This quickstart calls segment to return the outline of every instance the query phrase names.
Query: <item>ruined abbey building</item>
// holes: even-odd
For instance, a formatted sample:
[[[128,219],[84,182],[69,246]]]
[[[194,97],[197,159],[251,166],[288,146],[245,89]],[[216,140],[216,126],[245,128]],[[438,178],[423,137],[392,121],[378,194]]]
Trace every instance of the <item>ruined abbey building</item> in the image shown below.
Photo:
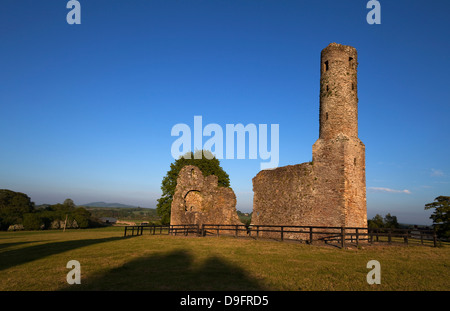
[[[177,184],[171,206],[171,216],[170,225],[178,225],[195,224],[200,226],[204,224],[244,225],[240,221],[236,209],[236,197],[234,192],[230,187],[218,187],[218,177],[214,175],[204,176],[201,171],[197,166],[187,165],[180,170],[177,180]]]
[[[281,167],[271,170],[262,170],[253,179],[253,189],[254,193],[252,223],[257,226],[283,225],[341,227],[352,227],[367,228],[365,172],[365,147],[358,137],[357,55],[357,51],[353,47],[332,43],[321,52],[320,105],[319,117],[320,121],[319,139],[313,145],[313,162]],[[217,177],[213,175],[204,177],[200,169],[189,164],[180,171],[171,208],[171,225],[196,224],[211,224],[242,225],[236,213],[236,198],[232,188],[218,187]]]
[[[365,168],[365,147],[358,137],[357,53],[353,47],[332,43],[321,52],[320,105],[319,117],[320,123],[319,137],[312,147],[313,158],[312,162],[260,171],[253,179],[253,188],[254,194],[252,224],[257,225],[282,225],[350,227],[367,227]]]

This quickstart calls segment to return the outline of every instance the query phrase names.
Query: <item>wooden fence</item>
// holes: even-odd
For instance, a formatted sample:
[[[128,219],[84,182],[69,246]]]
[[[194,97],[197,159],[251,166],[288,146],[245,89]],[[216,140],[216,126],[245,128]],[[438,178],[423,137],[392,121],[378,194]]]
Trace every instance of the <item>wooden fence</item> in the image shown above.
[[[435,247],[437,246],[439,241],[437,237],[436,231],[432,230],[416,229],[404,229],[382,228],[378,228],[374,229],[369,229],[369,241],[372,242],[402,243],[409,244],[431,244]]]
[[[255,225],[251,226],[239,225],[204,224],[201,229],[202,236],[213,235],[219,236],[222,235],[246,236],[248,237],[278,239],[282,241],[287,240],[301,241],[310,244],[317,242],[334,243],[338,243],[342,248],[349,242],[359,244],[359,242],[364,240],[368,241],[368,228],[344,227],[310,226],[278,225]]]
[[[199,235],[199,225],[191,224],[185,225],[145,225],[125,226],[124,236],[135,236],[142,235],[146,232],[151,235],[171,235],[169,234],[175,235],[179,234],[184,235],[194,234]]]
[[[151,235],[173,235],[220,236],[222,235],[240,237],[267,238],[275,239],[283,241],[288,240],[298,241],[313,244],[317,242],[330,243],[334,243],[343,248],[348,244],[356,244],[357,247],[363,241],[370,243],[378,242],[415,244],[431,244],[436,248],[438,241],[436,232],[432,230],[412,229],[400,229],[378,228],[377,229],[358,227],[342,227],[308,226],[272,225],[251,225],[253,226],[239,225],[209,224],[198,225],[196,224],[188,224],[184,225],[145,225],[125,226],[124,236],[133,236],[142,235],[146,232]]]

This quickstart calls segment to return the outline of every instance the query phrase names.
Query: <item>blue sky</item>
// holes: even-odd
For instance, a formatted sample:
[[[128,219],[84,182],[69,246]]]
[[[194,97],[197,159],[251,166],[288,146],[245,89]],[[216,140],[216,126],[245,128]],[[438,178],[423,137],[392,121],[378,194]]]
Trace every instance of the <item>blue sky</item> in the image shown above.
[[[38,204],[62,202],[67,197],[79,204],[95,201],[118,202],[154,208],[160,193],[160,184],[171,163],[172,127],[181,122],[193,127],[194,116],[202,116],[203,124],[216,123],[225,128],[226,124],[280,124],[280,166],[311,161],[313,144],[318,137],[320,51],[332,42],[354,46],[358,50],[359,136],[366,146],[367,215],[392,213],[403,223],[430,224],[430,211],[424,211],[424,205],[440,195],[450,195],[449,78],[450,3],[446,1],[381,1],[381,25],[369,25],[366,21],[367,1],[290,0],[184,0],[124,1],[81,0],[81,25],[68,25],[66,1],[3,0],[0,8],[0,187],[26,193]],[[237,196],[237,208],[245,212],[252,209],[252,178],[259,172],[261,159],[225,159],[220,162],[230,176],[232,186]]]

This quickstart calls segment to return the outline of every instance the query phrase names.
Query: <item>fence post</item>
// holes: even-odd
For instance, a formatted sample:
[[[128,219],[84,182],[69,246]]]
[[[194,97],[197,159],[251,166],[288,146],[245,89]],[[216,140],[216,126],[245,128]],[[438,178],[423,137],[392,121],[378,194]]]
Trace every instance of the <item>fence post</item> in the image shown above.
[[[434,228],[433,233],[433,241],[434,247],[437,247],[437,237],[436,228]]]
[[[257,237],[259,237],[259,225],[255,226],[257,227]]]
[[[238,234],[238,225],[235,225],[235,235],[237,238]]]
[[[309,235],[309,242],[311,246],[313,243],[313,227],[309,227],[309,232],[310,230]]]
[[[127,226],[125,226],[124,237],[127,235]]]
[[[406,230],[406,233],[404,239],[405,242],[408,246],[408,240],[409,230]]]
[[[217,237],[219,237],[219,225],[217,225]]]
[[[345,248],[345,238],[346,236],[345,227],[341,227],[341,247],[344,248]]]
[[[391,243],[391,235],[392,231],[389,227],[388,232],[388,243]]]
[[[357,227],[356,230],[356,245],[359,246],[359,231]]]
[[[281,226],[280,227],[281,231],[280,229],[281,236],[281,240],[282,242],[284,237],[283,228],[285,227]]]
[[[421,231],[419,231],[420,233],[421,244],[423,245],[423,232]]]

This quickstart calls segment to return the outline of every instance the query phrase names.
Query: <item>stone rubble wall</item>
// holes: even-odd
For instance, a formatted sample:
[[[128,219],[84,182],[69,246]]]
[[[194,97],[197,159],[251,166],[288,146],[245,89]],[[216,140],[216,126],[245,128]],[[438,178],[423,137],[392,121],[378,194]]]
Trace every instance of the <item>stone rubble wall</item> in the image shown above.
[[[236,197],[234,192],[231,188],[221,187],[218,186],[218,180],[217,176],[212,175],[204,177],[201,171],[198,167],[191,165],[187,165],[180,170],[177,180],[177,184],[171,207],[171,225],[197,224],[201,227],[202,224],[215,224],[242,225],[237,214],[236,207]]]

